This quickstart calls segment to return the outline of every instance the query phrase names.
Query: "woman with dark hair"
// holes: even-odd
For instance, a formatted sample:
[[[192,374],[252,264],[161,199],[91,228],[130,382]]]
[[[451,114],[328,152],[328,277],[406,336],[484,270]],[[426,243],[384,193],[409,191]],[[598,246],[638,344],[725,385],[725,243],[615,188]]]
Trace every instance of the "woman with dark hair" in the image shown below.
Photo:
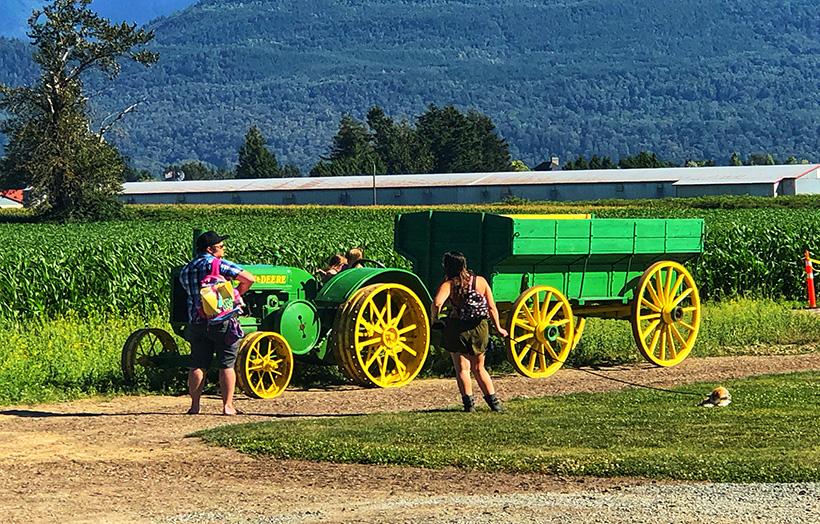
[[[491,318],[498,333],[505,337],[509,334],[500,324],[499,316],[490,287],[485,279],[468,270],[465,256],[456,250],[445,254],[443,259],[444,271],[443,281],[435,296],[431,308],[431,321],[436,322],[444,304],[449,300],[452,305],[449,316],[444,321],[442,336],[442,346],[450,353],[454,364],[458,386],[461,394],[465,412],[474,412],[475,408],[470,373],[475,377],[487,403],[493,411],[505,411],[506,407],[502,406],[496,396],[492,380],[484,365],[485,353],[489,337],[487,318]]]

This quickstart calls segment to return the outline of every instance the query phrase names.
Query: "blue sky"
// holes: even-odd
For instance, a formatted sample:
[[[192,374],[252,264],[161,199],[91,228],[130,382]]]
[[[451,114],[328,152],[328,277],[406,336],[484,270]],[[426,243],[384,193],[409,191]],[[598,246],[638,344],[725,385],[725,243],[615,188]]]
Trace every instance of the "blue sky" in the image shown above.
[[[166,16],[195,3],[198,0],[94,0],[89,7],[104,17],[116,22],[125,21],[141,25],[160,16]],[[19,38],[25,38],[25,32],[28,28],[27,21],[33,11],[51,2],[43,0],[0,0],[0,36]]]

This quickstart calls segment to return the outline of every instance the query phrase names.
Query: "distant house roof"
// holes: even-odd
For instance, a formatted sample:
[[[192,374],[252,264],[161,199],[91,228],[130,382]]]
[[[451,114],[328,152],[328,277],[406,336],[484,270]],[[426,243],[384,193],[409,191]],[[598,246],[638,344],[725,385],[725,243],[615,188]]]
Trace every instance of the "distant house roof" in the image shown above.
[[[23,190],[19,189],[14,189],[10,190],[0,190],[0,198],[2,198],[21,204],[23,203]]]
[[[619,183],[669,183],[681,185],[734,184],[774,184],[786,178],[794,179],[811,174],[817,178],[820,165],[778,165],[774,166],[737,166],[642,169],[578,170],[445,174],[399,175],[382,175],[376,177],[376,187],[381,188],[402,188],[448,186],[510,186],[552,184]],[[373,187],[373,176],[359,176],[209,180],[197,181],[168,181],[134,182],[123,184],[123,195],[271,191],[336,190],[366,189]]]

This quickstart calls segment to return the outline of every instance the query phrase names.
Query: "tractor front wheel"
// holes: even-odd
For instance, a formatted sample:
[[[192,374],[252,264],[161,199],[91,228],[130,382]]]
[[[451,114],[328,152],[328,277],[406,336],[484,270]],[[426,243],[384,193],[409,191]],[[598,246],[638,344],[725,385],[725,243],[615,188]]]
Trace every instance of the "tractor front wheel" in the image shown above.
[[[287,387],[291,379],[293,368],[293,357],[290,347],[285,339],[279,334],[274,332],[256,331],[244,338],[241,342],[235,367],[238,387],[248,396],[254,398],[266,399],[273,398],[281,394]]]

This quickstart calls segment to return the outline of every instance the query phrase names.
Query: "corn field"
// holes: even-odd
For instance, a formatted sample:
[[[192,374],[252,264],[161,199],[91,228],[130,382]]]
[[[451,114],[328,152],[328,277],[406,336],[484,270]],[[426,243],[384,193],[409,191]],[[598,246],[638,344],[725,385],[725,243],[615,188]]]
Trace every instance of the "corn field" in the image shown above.
[[[393,250],[393,218],[402,208],[363,208],[190,206],[134,209],[135,218],[129,221],[71,225],[2,223],[0,230],[5,249],[0,250],[0,264],[6,272],[0,283],[0,318],[21,320],[96,313],[153,315],[168,309],[170,268],[185,263],[191,256],[192,229],[212,229],[231,236],[227,243],[226,258],[242,264],[278,264],[298,267],[312,272],[331,255],[355,247],[363,247],[366,257],[384,262],[388,266],[409,268],[409,263]],[[795,300],[805,300],[805,279],[802,262],[803,251],[808,249],[820,259],[820,212],[813,209],[697,209],[661,207],[604,207],[596,206],[551,208],[487,206],[455,209],[502,213],[519,212],[593,212],[597,218],[705,218],[707,236],[704,253],[691,266],[703,297],[710,299],[753,297]]]

